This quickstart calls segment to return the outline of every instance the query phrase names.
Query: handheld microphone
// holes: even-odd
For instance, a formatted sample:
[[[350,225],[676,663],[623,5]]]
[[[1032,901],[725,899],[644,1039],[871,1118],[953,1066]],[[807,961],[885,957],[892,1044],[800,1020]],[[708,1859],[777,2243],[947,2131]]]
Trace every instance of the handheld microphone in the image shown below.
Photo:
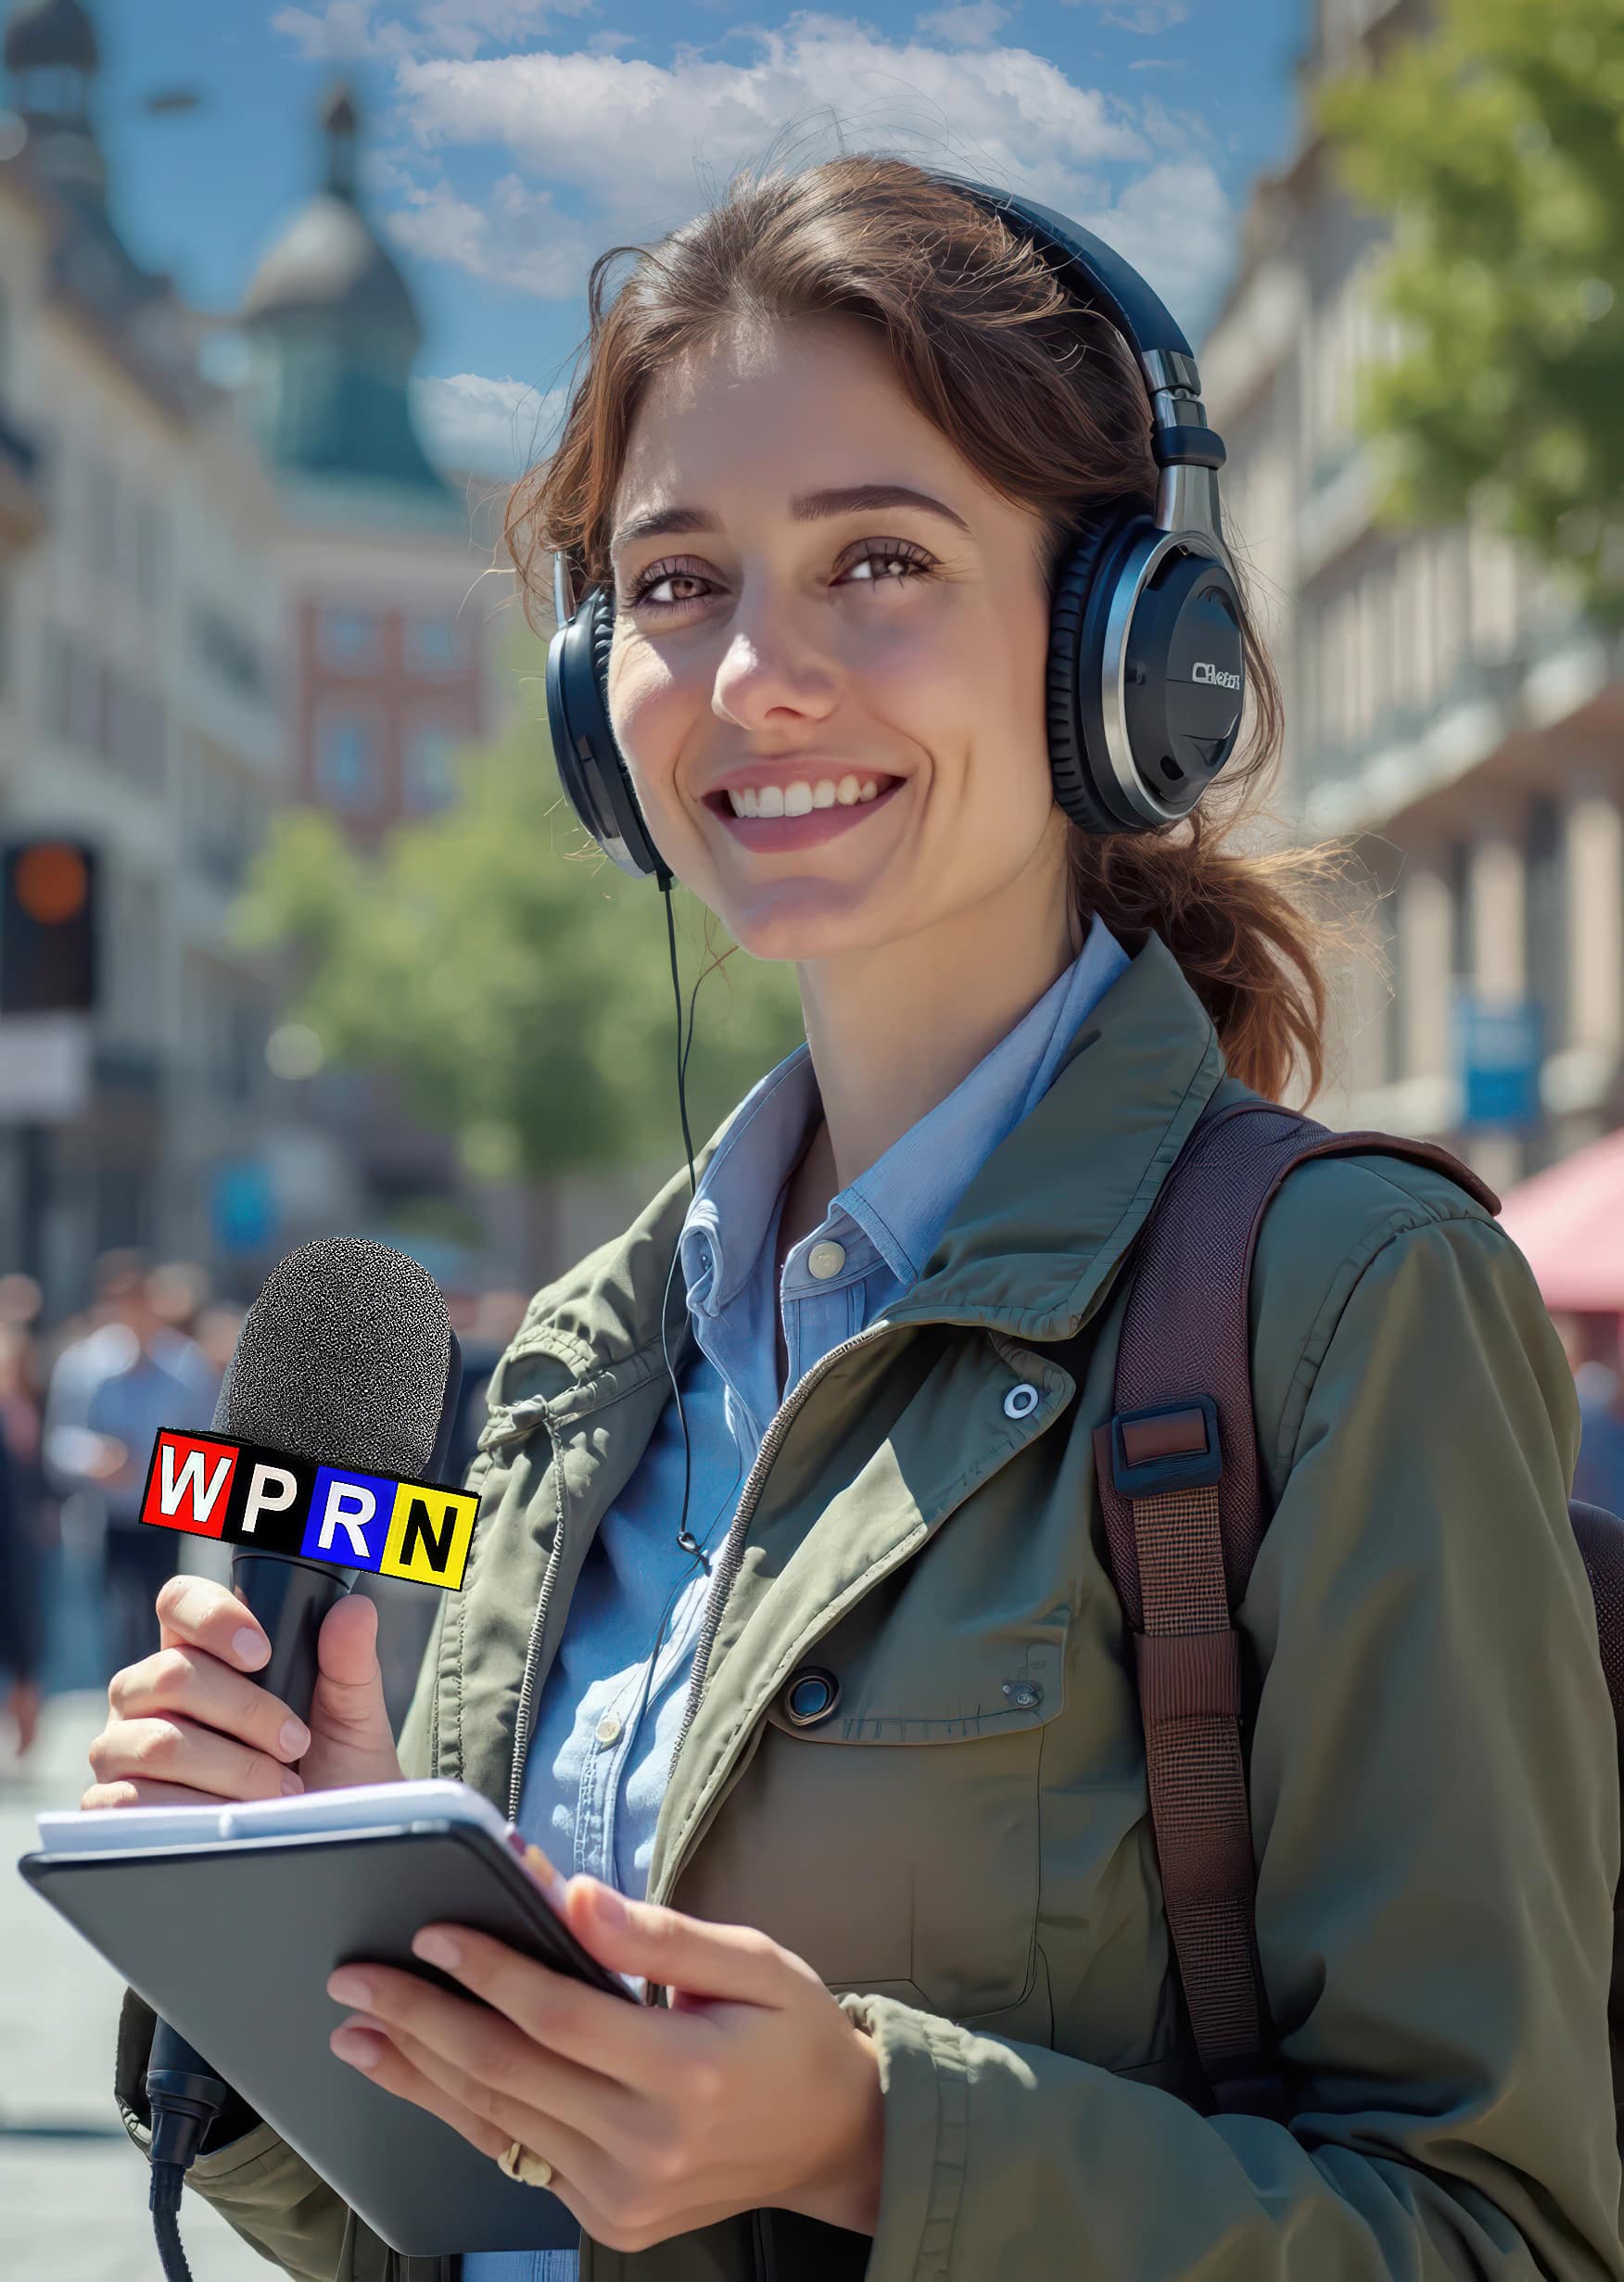
[[[439,1482],[448,1461],[461,1385],[461,1351],[442,1294],[425,1270],[408,1255],[374,1240],[321,1238],[292,1250],[273,1269],[244,1321],[213,1415],[215,1430],[319,1463]],[[255,1616],[272,1646],[268,1663],[247,1678],[281,1698],[302,1719],[310,1711],[319,1673],[316,1641],[327,1610],[352,1587],[357,1574],[296,1553],[235,1547],[232,1564],[232,1587]],[[176,2226],[183,2175],[231,2090],[178,2032],[157,2021],[146,2080],[152,2118],[150,2203],[164,2272],[174,2282],[191,2282]]]

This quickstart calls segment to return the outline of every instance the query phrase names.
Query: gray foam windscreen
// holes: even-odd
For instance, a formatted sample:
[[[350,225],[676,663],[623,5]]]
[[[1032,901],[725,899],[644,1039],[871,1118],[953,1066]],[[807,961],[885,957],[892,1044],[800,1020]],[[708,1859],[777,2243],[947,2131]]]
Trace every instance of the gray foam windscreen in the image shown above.
[[[220,1432],[321,1463],[422,1479],[434,1452],[450,1368],[450,1325],[445,1299],[429,1274],[407,1254],[368,1238],[321,1238],[293,1249],[272,1270],[245,1319],[212,1421]]]

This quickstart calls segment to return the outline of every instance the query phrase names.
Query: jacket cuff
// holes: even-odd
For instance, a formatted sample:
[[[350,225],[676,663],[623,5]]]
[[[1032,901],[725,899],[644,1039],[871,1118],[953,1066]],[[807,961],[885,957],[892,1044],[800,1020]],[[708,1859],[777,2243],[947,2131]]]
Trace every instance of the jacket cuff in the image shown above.
[[[948,2275],[967,2161],[970,2081],[962,2029],[942,2018],[886,1996],[845,1994],[838,2001],[844,2013],[875,2040],[883,2101],[884,2134],[880,2208],[865,2282],[944,2282]]]

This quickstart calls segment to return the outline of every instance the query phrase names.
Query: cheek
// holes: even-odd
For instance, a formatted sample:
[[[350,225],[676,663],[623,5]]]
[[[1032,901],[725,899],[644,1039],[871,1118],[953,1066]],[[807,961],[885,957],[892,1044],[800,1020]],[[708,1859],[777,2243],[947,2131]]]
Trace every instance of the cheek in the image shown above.
[[[640,793],[646,792],[656,801],[667,796],[679,754],[702,702],[701,695],[670,674],[653,652],[643,648],[611,656],[608,678],[609,712],[616,741],[631,769]]]

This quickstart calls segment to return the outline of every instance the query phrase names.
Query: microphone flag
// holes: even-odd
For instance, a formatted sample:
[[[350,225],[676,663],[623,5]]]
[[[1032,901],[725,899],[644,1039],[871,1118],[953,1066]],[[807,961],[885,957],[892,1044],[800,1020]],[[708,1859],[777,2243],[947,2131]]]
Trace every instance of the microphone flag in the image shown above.
[[[478,1502],[472,1493],[367,1470],[330,1465],[221,1433],[203,1434],[160,1429],[154,1443],[139,1517],[142,1523],[208,1537],[266,1553],[424,1582],[444,1590],[461,1590]]]

